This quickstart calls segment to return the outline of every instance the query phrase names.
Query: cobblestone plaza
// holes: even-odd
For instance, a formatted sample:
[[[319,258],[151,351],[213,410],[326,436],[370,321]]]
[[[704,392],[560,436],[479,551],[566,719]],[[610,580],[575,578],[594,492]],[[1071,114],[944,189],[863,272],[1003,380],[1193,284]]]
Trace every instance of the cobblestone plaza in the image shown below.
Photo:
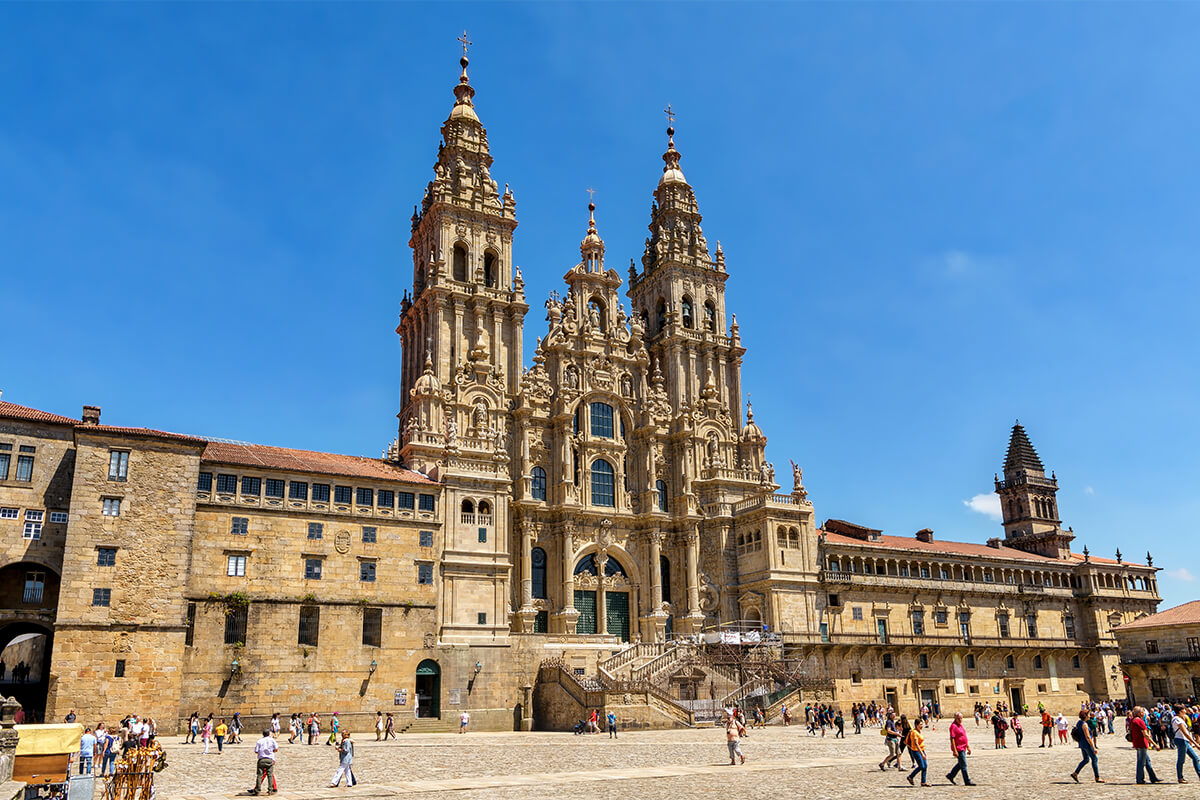
[[[282,744],[277,767],[281,800],[325,798],[348,794],[364,797],[445,797],[450,793],[463,798],[556,798],[571,795],[595,798],[659,798],[791,796],[853,798],[912,791],[900,771],[880,772],[877,765],[884,751],[876,728],[840,740],[810,737],[802,726],[755,729],[743,743],[747,764],[728,767],[722,728],[627,733],[612,741],[606,735],[578,736],[560,733],[492,733],[407,735],[388,743],[376,743],[370,733],[357,743],[355,765],[360,784],[351,790],[327,788],[337,764],[332,747]],[[1077,789],[1068,776],[1080,758],[1076,746],[1038,749],[1034,732],[1023,749],[992,750],[989,728],[966,723],[974,751],[969,763],[977,788],[951,787],[943,777],[952,765],[947,746],[949,720],[944,720],[927,737],[932,793],[960,792],[975,798],[1057,798],[1081,789],[1090,797],[1126,796],[1133,781],[1134,753],[1120,735],[1101,737],[1099,754],[1104,786],[1087,781]],[[181,745],[172,736],[163,739],[172,765],[155,779],[159,800],[213,800],[244,795],[254,778],[253,737],[218,754],[202,755],[201,745]],[[1152,754],[1157,772],[1168,783],[1139,790],[1139,796],[1200,797],[1200,782],[1181,786],[1174,783],[1174,752]]]

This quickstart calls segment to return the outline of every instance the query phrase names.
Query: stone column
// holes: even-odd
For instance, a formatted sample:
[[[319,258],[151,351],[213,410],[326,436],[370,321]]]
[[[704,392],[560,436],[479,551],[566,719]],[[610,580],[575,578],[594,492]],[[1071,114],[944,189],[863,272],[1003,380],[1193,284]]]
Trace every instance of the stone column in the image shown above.
[[[652,579],[652,589],[651,598],[652,606],[651,613],[656,612],[660,610],[663,599],[662,594],[661,555],[662,534],[659,529],[655,528],[649,534],[650,546],[650,572]]]
[[[686,627],[691,631],[698,631],[703,621],[703,613],[700,609],[699,594],[699,571],[698,567],[699,553],[699,532],[694,529],[686,533],[687,602],[688,610],[686,621]]]
[[[573,544],[573,535],[574,531],[572,527],[565,527],[561,534],[561,542],[562,556],[561,560],[563,573],[561,584],[563,595],[560,616],[562,623],[563,632],[574,634],[579,612],[573,605],[574,595],[573,562],[574,549]]]
[[[528,608],[532,606],[532,562],[533,524],[524,519],[521,523],[521,570],[522,608]]]

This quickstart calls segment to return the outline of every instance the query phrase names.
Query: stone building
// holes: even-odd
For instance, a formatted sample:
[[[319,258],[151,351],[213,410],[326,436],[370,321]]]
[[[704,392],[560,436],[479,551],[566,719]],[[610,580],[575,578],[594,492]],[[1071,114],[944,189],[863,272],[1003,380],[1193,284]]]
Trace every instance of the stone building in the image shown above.
[[[1018,423],[996,488],[1004,511],[1004,536],[982,544],[941,541],[928,529],[904,538],[834,518],[819,526],[797,463],[782,494],[763,432],[742,400],[741,366],[746,351],[723,291],[731,274],[719,243],[710,249],[671,128],[654,192],[644,253],[625,279],[607,263],[593,204],[577,262],[564,271],[565,293],[546,300],[546,327],[524,362],[525,291],[514,257],[515,194],[499,187],[464,59],[430,181],[412,218],[413,288],[401,301],[402,391],[398,436],[379,459],[319,453],[100,424],[100,409],[86,406],[79,420],[0,402],[0,531],[7,531],[0,573],[0,645],[33,630],[53,637],[41,691],[51,717],[73,706],[87,718],[138,710],[168,729],[194,711],[250,714],[337,709],[355,725],[386,709],[420,730],[467,708],[483,728],[563,724],[591,705],[613,706],[624,723],[650,726],[694,723],[699,703],[751,698],[773,704],[806,695],[845,702],[888,699],[910,711],[921,698],[948,706],[982,699],[1073,704],[1081,697],[1119,694],[1115,626],[1154,611],[1158,601],[1154,567],[1074,553],[1056,507],[1057,487]],[[771,683],[717,657],[702,642],[715,636],[727,656],[775,664]]]
[[[1129,701],[1144,705],[1166,700],[1183,700],[1200,698],[1200,601],[1193,601],[1121,625],[1113,631],[1118,643],[1121,664]]]

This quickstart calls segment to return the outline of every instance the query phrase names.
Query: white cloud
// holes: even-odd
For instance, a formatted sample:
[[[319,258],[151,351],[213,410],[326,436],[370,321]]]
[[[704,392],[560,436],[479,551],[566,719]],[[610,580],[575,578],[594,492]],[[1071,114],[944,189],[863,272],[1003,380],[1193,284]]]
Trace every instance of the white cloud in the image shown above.
[[[941,265],[945,276],[950,277],[964,276],[973,271],[976,266],[976,261],[969,253],[958,250],[952,250],[944,253],[941,258]]]
[[[1091,485],[1084,487],[1083,492],[1089,495],[1095,495],[1095,489]]]
[[[998,520],[1002,519],[1002,514],[1000,500],[998,495],[991,493],[978,494],[967,500],[962,501],[964,505],[973,511],[987,516],[993,519]]]
[[[1195,576],[1187,569],[1182,567],[1177,569],[1165,571],[1165,574],[1169,577],[1179,581],[1188,582],[1195,581]]]

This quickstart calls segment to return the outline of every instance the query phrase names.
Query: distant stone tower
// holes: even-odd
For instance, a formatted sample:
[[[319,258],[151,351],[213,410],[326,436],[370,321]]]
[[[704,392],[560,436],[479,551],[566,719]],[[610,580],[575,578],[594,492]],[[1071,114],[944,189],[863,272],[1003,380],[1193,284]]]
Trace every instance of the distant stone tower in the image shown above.
[[[995,490],[1000,498],[1007,544],[1012,547],[1054,558],[1065,558],[1069,556],[1073,534],[1062,530],[1058,512],[1056,495],[1058,488],[1055,474],[1046,477],[1043,464],[1018,420],[1013,426],[1004,465],[1004,480],[995,479]]]

